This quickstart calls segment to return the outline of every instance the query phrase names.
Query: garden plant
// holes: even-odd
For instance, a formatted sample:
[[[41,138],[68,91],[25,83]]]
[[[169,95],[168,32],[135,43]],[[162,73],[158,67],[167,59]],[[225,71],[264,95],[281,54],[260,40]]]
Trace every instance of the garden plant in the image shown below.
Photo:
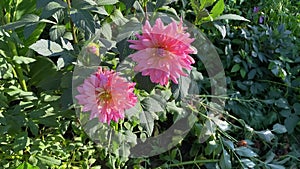
[[[300,6],[298,0],[256,0],[252,1],[238,0],[0,0],[0,168],[35,169],[53,168],[66,169],[86,168],[97,169],[142,169],[152,168],[223,169],[242,168],[271,169],[300,168]]]

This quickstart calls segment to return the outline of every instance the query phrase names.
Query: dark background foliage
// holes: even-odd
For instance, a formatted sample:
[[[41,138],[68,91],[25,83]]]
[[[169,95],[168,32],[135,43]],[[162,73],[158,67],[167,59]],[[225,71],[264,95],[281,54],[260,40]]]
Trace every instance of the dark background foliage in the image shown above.
[[[272,0],[238,1],[168,0],[151,1],[145,0],[75,0],[71,1],[57,0],[0,0],[0,7],[0,151],[0,168],[168,168],[270,168],[275,169],[300,167],[300,122],[300,41],[300,16],[299,12],[300,4],[297,0]],[[105,24],[110,23],[123,24],[125,15],[158,11],[183,17],[203,31],[215,46],[222,61],[225,70],[227,83],[226,110],[219,119],[207,119],[205,103],[210,99],[210,83],[205,69],[200,60],[194,65],[203,77],[198,84],[203,100],[200,107],[197,120],[192,129],[183,141],[175,147],[165,153],[148,158],[129,159],[109,153],[106,149],[95,144],[84,132],[75,114],[72,98],[72,74],[75,62],[80,51],[97,29],[103,29],[102,33],[104,38],[111,42],[111,30],[105,28]],[[154,134],[164,131],[174,122],[181,109],[171,102],[164,113],[155,112],[159,118],[153,128]],[[114,58],[123,57],[122,54],[116,52]],[[254,7],[258,7],[259,11],[253,11]],[[148,104],[156,104],[155,99]],[[138,124],[128,124],[133,128]],[[171,91],[166,90],[165,94]],[[113,58],[110,63],[114,63]]]

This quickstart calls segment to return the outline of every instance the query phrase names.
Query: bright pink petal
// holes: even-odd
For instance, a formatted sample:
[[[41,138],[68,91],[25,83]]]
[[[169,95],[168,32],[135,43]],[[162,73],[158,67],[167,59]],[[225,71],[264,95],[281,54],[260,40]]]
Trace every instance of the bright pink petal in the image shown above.
[[[137,63],[134,70],[138,72],[142,72],[142,75],[146,76],[150,76],[150,80],[155,83],[158,83],[162,85],[167,85],[170,78],[174,83],[178,83],[177,79],[181,76],[187,76],[183,71],[183,69],[191,70],[191,64],[195,63],[194,59],[188,55],[196,53],[196,50],[192,48],[191,43],[195,40],[192,38],[190,38],[190,34],[185,32],[186,28],[183,25],[182,18],[179,24],[174,21],[169,24],[165,26],[160,18],[158,18],[152,28],[150,22],[146,21],[142,31],[142,35],[135,35],[139,40],[127,40],[132,44],[128,47],[139,51],[128,56]]]
[[[109,124],[111,120],[116,122],[120,119],[124,119],[124,110],[132,107],[137,103],[137,98],[133,92],[135,83],[129,83],[123,78],[117,75],[115,72],[99,68],[97,72],[96,72],[86,79],[85,79],[83,84],[77,87],[79,95],[75,96],[79,104],[83,105],[82,111],[85,112],[91,111],[90,119],[98,118],[100,122],[107,123]]]

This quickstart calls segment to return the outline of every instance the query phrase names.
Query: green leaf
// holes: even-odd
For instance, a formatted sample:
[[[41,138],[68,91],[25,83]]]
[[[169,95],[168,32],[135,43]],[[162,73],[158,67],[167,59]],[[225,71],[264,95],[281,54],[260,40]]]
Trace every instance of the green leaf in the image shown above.
[[[236,72],[240,70],[240,65],[238,64],[236,64],[232,67],[231,72]]]
[[[214,6],[210,12],[211,17],[214,18],[215,18],[222,14],[224,10],[225,4],[224,5],[224,0],[218,0],[218,1]]]
[[[28,33],[26,32],[27,31],[29,31],[29,29],[27,28],[25,32],[25,29],[24,28],[24,32],[23,32],[25,40],[24,41],[24,46],[28,47],[29,46],[36,42],[39,38],[42,33],[43,32],[46,25],[45,23],[39,23],[33,31]]]
[[[275,137],[275,135],[269,130],[266,130],[262,131],[257,131],[255,132],[259,137],[267,142],[271,143],[271,142]]]
[[[219,144],[214,140],[213,140],[208,142],[206,147],[205,148],[205,155],[209,155],[213,153],[214,152],[216,152],[216,148],[217,149],[222,146]],[[195,145],[194,143],[193,146]]]
[[[0,106],[5,108],[9,107],[8,104],[8,100],[6,96],[5,97],[4,93],[0,92]],[[1,113],[0,116],[1,118]],[[1,124],[1,119],[0,122]],[[1,79],[1,75],[0,77]]]
[[[190,77],[180,76],[181,77],[177,80],[179,81],[178,84],[173,84],[173,82],[171,88],[174,98],[178,99],[185,98],[189,93],[194,94],[198,92],[194,92],[197,90],[195,85],[194,88],[192,85],[194,81],[192,81],[192,79]]]
[[[210,6],[214,4],[213,3],[216,1],[214,0],[200,0],[200,5],[201,3],[200,10],[202,9]]]
[[[201,130],[201,132],[199,138],[199,142],[202,143],[206,141],[210,136],[214,135],[217,128],[215,124],[215,123],[208,119],[208,121],[207,119],[204,126]]]
[[[134,3],[135,3],[136,0],[120,0],[120,2],[122,2],[126,5],[126,9],[128,9],[132,8]]]
[[[35,51],[41,55],[44,56],[55,56],[60,55],[63,50],[61,46],[55,42],[48,40],[42,39],[38,41],[30,46],[29,48]]]
[[[152,134],[154,127],[154,119],[152,113],[151,113],[147,111],[144,111],[140,113],[140,125],[146,129],[146,132],[148,135],[149,138]]]
[[[5,29],[6,30],[12,30],[25,26],[26,24],[38,22],[39,20],[39,16],[38,16],[34,14],[26,14],[28,15],[24,15],[19,21],[13,22],[10,23],[0,27],[1,28]]]
[[[110,24],[106,23],[104,23],[100,29],[100,31],[104,37],[108,40],[111,40],[112,36],[112,32]]]
[[[125,114],[128,119],[131,120],[132,120],[133,117],[136,117],[137,119],[139,118],[139,114],[143,112],[141,111],[143,111],[141,106],[139,101],[135,106],[129,109],[125,110]]]
[[[27,124],[32,134],[36,136],[38,135],[39,128],[37,124],[35,124],[30,118]]]
[[[31,164],[36,165],[37,165],[38,161],[38,159],[34,156],[36,155],[31,155],[28,160]]]
[[[164,109],[166,104],[166,101],[161,99],[160,101],[160,97],[157,95],[151,95],[151,96],[146,98],[142,101],[142,105],[144,105],[146,110],[150,112],[158,112],[166,110]]]
[[[296,114],[300,115],[300,103],[295,103],[293,106],[293,108]]]
[[[253,168],[257,165],[255,163],[248,159],[241,159],[241,162],[249,168]]]
[[[64,67],[68,66],[69,65],[73,62],[77,60],[76,59],[70,52],[63,52],[61,56],[58,58],[57,63],[57,67],[59,70],[63,68]]]
[[[244,78],[245,78],[246,74],[246,72],[244,68],[241,68],[240,71],[241,77]]]
[[[63,48],[69,51],[75,50],[74,49],[72,45],[73,44],[68,41],[69,40],[63,39],[61,36],[60,40],[61,38],[62,48]],[[64,54],[70,56],[70,57],[74,57],[75,59],[75,56],[71,55],[73,54],[69,52],[65,52],[64,51],[63,56]]]
[[[35,62],[30,65],[30,69],[29,74],[31,78],[30,77],[29,84],[31,85],[35,85],[44,89],[48,89],[47,90],[51,89],[55,89],[59,88],[60,84],[61,76],[57,71],[57,69],[55,65],[50,59],[46,57],[39,56],[37,57],[36,58],[36,62]],[[41,66],[41,65],[43,65],[42,69]]]
[[[71,4],[72,8],[81,9],[88,10],[95,9],[95,6],[97,6],[97,3],[93,1],[95,0],[72,0]]]
[[[62,109],[66,110],[67,109],[71,107],[73,103],[72,92],[72,90],[71,85],[70,87],[64,90],[63,89],[63,94],[61,96],[61,101]]]
[[[23,162],[23,163],[19,165],[16,169],[39,169],[39,167],[31,165],[31,164],[27,162]]]
[[[266,160],[263,162],[268,163],[269,163],[273,161],[276,156],[276,154],[271,151],[273,150],[271,150],[264,156],[266,156]]]
[[[139,32],[141,29],[142,25],[140,21],[139,22],[137,18],[131,18],[127,23],[118,29],[119,31],[118,36],[117,34],[117,38],[119,42],[124,39],[125,40],[127,40],[128,37],[132,36],[132,34],[136,33],[134,32]],[[120,53],[122,53],[121,50]]]
[[[160,8],[160,11],[166,11],[164,12],[169,13],[175,16],[179,19],[180,18],[177,13],[177,11],[173,8],[169,6],[164,6]]]
[[[272,131],[278,134],[286,133],[287,131],[286,127],[285,126],[278,123],[277,122],[274,126],[273,124],[273,128]]]
[[[119,2],[118,0],[98,0],[96,1],[98,5],[111,5],[115,4]]]
[[[23,132],[19,134],[15,137],[15,139],[13,144],[13,148],[15,152],[17,152],[21,150],[25,149],[25,148],[27,144],[28,139],[27,132]]]
[[[53,14],[57,12],[61,9],[67,8],[67,4],[64,2],[63,1],[59,2],[51,1],[53,2],[50,2],[46,5],[42,11],[41,18],[48,18],[53,15]]]
[[[202,73],[197,70],[197,68],[193,67],[192,66],[191,75],[191,79],[196,81],[200,81],[204,79]]]
[[[101,6],[102,7],[95,7],[91,9],[89,9],[93,12],[97,13],[101,15],[105,15],[105,16],[109,15],[105,9],[105,8]]]
[[[183,108],[179,107],[176,106],[175,100],[170,101],[172,102],[167,102],[166,108],[168,112],[177,112],[178,114],[182,114],[183,112]]]
[[[223,39],[225,38],[226,34],[226,29],[225,25],[224,25],[221,23],[219,23],[213,22],[214,26],[218,29],[221,34]]]
[[[211,119],[221,130],[226,131],[230,129],[230,127],[229,123],[223,120],[221,120],[217,117],[212,117]]]
[[[34,13],[35,13],[36,9],[36,0],[23,0],[21,1],[17,1],[16,7],[17,7],[15,12],[15,16],[14,20],[18,20],[23,16],[27,14]],[[0,5],[1,7],[1,3]]]
[[[232,168],[231,159],[230,161],[230,156],[226,150],[226,149],[223,148],[223,152],[219,163],[221,168],[224,169],[230,169]]]
[[[275,101],[275,105],[280,108],[287,109],[289,109],[289,105],[288,102],[286,98],[281,98]]]
[[[110,15],[110,17],[113,21],[113,22],[119,26],[123,26],[124,24],[128,22],[128,19],[125,18],[120,10],[116,9],[112,15]]]
[[[34,31],[37,27],[39,23],[40,22],[35,22],[37,23],[32,23],[25,25],[23,34],[25,39],[29,38]]]
[[[273,164],[266,164],[272,169],[286,169],[286,167],[282,166],[283,165]]]
[[[249,73],[248,71],[248,78],[249,80],[254,78],[257,72],[256,69],[252,69]]]
[[[297,125],[300,120],[300,117],[294,113],[292,114],[291,114],[284,120],[284,124],[289,134],[293,133],[294,129]]]
[[[223,140],[223,144],[227,147],[232,150],[234,150],[234,145],[232,141],[228,140]]]
[[[245,147],[238,147],[240,148],[236,148],[235,151],[238,155],[245,157],[257,157],[258,155],[250,149]]]
[[[157,9],[165,5],[167,5],[176,1],[177,0],[156,0],[156,3],[155,8]]]
[[[21,64],[27,64],[37,61],[35,59],[27,57],[19,56],[14,56],[13,59],[16,63]]]
[[[43,118],[38,119],[38,122],[41,124],[43,124],[48,127],[58,127],[60,123],[57,121],[57,115],[48,115],[45,117],[41,117]]]
[[[95,29],[96,25],[95,24],[94,19],[90,12],[87,10],[76,9],[72,8],[70,12],[70,15],[72,20],[76,26],[84,31],[89,34],[93,34],[95,33]]]
[[[133,8],[137,10],[139,12],[141,12],[143,16],[145,16],[145,12],[144,12],[143,8],[139,2],[140,1],[135,1],[133,5]]]
[[[52,41],[56,41],[57,40],[61,37],[63,37],[64,34],[66,30],[65,31],[65,26],[63,25],[54,25],[50,28],[49,32],[50,38]]]
[[[214,19],[217,20],[223,20],[227,19],[232,20],[238,20],[250,22],[249,20],[241,16],[234,14],[225,14],[220,16]]]
[[[282,110],[279,112],[281,116],[286,117],[288,117],[292,114],[290,109],[285,109],[287,110]]]
[[[61,4],[62,6],[66,6],[67,8],[67,3],[63,1],[59,0],[37,0],[36,5],[37,8],[42,8],[46,6],[51,2],[55,2]]]
[[[56,159],[56,158],[43,155],[38,155],[36,156],[39,160],[40,161],[45,164],[51,166],[55,166],[53,165],[59,166],[61,164],[61,160]]]

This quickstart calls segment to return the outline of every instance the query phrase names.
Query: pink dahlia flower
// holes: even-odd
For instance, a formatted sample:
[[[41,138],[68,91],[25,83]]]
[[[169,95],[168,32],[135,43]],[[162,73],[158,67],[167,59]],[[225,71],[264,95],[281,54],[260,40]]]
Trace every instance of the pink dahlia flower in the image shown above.
[[[77,87],[80,94],[74,97],[78,100],[79,104],[83,105],[83,112],[91,111],[90,118],[91,119],[98,117],[100,122],[110,124],[111,119],[116,122],[120,119],[124,119],[124,110],[132,107],[137,103],[137,98],[133,92],[135,83],[130,83],[113,71],[106,70],[99,67],[97,72],[93,73],[91,76],[84,80],[83,84]]]
[[[132,43],[129,47],[138,51],[133,54],[129,56],[133,61],[138,62],[134,69],[135,71],[140,72],[145,76],[149,75],[152,82],[156,83],[160,83],[162,85],[167,85],[170,78],[174,83],[178,83],[177,79],[181,76],[188,76],[183,72],[183,68],[191,71],[191,65],[196,61],[188,54],[196,53],[196,50],[192,48],[191,43],[195,40],[192,38],[190,38],[190,34],[185,32],[185,28],[182,24],[182,19],[179,24],[174,21],[169,24],[165,27],[160,18],[158,18],[155,23],[155,24],[152,28],[150,24],[147,20],[143,27],[142,34],[136,34],[138,40],[129,40],[130,43]]]

